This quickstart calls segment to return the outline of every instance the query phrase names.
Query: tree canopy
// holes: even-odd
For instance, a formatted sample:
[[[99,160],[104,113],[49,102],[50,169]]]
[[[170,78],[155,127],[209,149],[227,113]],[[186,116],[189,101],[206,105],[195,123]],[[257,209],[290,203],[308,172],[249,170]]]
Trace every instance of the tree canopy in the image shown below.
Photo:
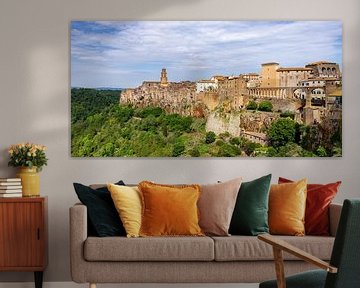
[[[80,88],[71,90],[71,155],[77,157],[158,157],[162,156],[175,157],[235,157],[240,156],[263,157],[324,157],[341,156],[342,152],[341,123],[334,125],[331,119],[324,119],[321,123],[317,123],[307,126],[297,123],[292,119],[294,114],[285,112],[276,120],[272,122],[266,132],[268,139],[268,144],[263,146],[240,136],[235,137],[226,131],[217,135],[212,131],[206,131],[206,118],[197,118],[175,114],[169,114],[163,109],[159,107],[150,107],[137,108],[130,105],[119,105],[120,91],[87,89]],[[258,107],[269,111],[269,105],[262,101]],[[247,107],[257,109],[256,101],[251,101]]]
[[[276,147],[285,146],[287,143],[296,141],[295,140],[296,130],[296,122],[289,118],[279,118],[279,119],[273,122],[270,127],[268,131],[267,135],[272,146],[276,148]]]

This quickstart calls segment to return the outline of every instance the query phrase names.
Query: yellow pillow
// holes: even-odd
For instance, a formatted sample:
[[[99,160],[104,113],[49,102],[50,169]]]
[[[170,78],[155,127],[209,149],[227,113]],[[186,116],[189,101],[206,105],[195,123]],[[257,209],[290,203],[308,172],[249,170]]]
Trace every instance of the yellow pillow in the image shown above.
[[[187,235],[204,236],[198,223],[199,221],[197,204],[200,194],[200,185],[189,185],[177,186],[156,184],[146,181],[144,181],[139,184],[139,188],[141,192],[143,212],[142,213],[142,222],[140,232],[140,236],[185,236]]]
[[[275,184],[271,185],[269,197],[269,228],[271,234],[294,235],[299,236],[303,236],[305,233],[304,223],[307,192],[307,179],[303,179],[297,182],[281,184]]]
[[[138,188],[136,187],[121,186],[112,184],[107,184],[107,187],[110,192],[116,208],[127,234],[127,237],[139,237],[139,232],[141,224],[141,213],[142,209],[140,193]]]

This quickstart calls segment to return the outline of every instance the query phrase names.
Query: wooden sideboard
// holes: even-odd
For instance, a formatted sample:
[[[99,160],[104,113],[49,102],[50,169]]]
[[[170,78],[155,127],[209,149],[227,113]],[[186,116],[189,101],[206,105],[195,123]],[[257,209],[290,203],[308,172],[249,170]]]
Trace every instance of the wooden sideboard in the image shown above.
[[[34,271],[35,283],[35,288],[41,288],[43,280],[43,272],[47,265],[48,250],[47,245],[47,197],[24,197],[20,198],[0,198],[0,271]]]

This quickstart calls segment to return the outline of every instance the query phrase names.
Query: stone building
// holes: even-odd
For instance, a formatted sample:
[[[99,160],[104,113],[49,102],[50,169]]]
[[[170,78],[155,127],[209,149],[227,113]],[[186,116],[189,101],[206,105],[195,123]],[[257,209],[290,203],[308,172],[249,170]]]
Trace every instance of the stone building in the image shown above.
[[[332,92],[328,94],[327,101],[327,105],[333,107],[341,109],[342,107],[342,91],[341,87],[339,87]]]
[[[255,73],[248,73],[246,74],[240,74],[239,76],[243,78],[246,82],[247,88],[253,88],[260,87],[260,79],[259,74]]]
[[[297,97],[301,99],[306,99],[306,93],[309,92],[311,96],[311,101],[313,106],[325,106],[326,96],[330,93],[339,88],[337,87],[341,87],[341,80],[334,78],[310,78],[310,79],[299,81],[298,86],[302,89],[300,95]]]
[[[144,81],[139,87],[132,89],[128,89],[121,93],[120,98],[120,104],[131,104],[137,107],[157,106],[162,108],[169,113],[177,113],[183,115],[187,115],[198,116],[199,108],[196,97],[196,83],[188,81],[178,82],[168,82],[167,77],[166,69],[162,69],[160,81]]]
[[[224,81],[226,77],[221,75],[216,75],[212,76],[210,80],[215,81],[215,82],[217,85],[219,81]]]
[[[328,78],[334,78],[339,79],[341,78],[341,74],[339,66],[337,63],[324,61],[319,61],[317,62],[310,63],[304,66],[306,67],[304,68],[308,68],[312,69],[312,73],[313,77]]]
[[[231,77],[226,77],[223,81],[219,81],[218,84],[218,91],[220,98],[221,99],[225,100],[226,99],[231,99],[234,97],[243,96],[248,95],[246,81],[243,77],[237,76],[229,76]]]
[[[196,93],[204,92],[209,91],[214,91],[218,89],[218,81],[212,80],[201,80],[196,82]]]
[[[265,133],[255,132],[246,131],[242,131],[241,134],[242,137],[246,138],[246,139],[259,144],[263,145],[267,145],[268,141],[267,135]]]
[[[259,74],[255,73],[248,73],[244,74],[240,74],[239,76],[240,76],[246,80],[249,81],[254,81],[259,80]]]
[[[279,68],[279,63],[273,62],[269,62],[271,63],[264,63],[261,65],[260,80],[260,87],[263,88],[274,87],[278,87],[278,82],[279,84],[277,71]]]
[[[163,68],[161,72],[160,83],[161,87],[167,87],[168,85],[167,73],[165,68]]]
[[[282,68],[277,69],[276,72],[279,75],[277,76],[279,83],[278,81],[278,86],[281,87],[294,87],[298,86],[299,81],[307,79],[311,77],[311,75],[312,69],[308,68],[298,67],[290,67]]]

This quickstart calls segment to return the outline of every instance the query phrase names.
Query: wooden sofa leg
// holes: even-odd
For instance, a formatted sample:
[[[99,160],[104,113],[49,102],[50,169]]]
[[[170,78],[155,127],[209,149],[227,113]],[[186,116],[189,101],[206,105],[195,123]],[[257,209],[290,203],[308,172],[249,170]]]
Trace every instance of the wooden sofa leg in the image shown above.
[[[96,288],[96,283],[89,283],[89,288]]]

